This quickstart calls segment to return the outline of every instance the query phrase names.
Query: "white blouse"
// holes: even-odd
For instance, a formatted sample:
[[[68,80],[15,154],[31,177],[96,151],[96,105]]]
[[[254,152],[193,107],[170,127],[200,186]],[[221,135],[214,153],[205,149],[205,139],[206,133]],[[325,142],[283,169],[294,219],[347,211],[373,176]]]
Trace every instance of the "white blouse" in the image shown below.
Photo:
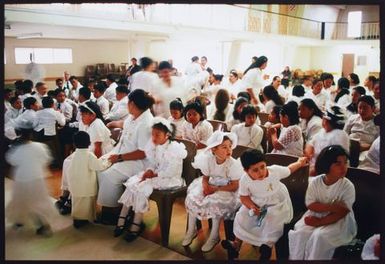
[[[44,135],[47,136],[51,136],[56,135],[56,124],[57,122],[60,126],[64,126],[66,122],[64,115],[58,111],[57,111],[52,108],[44,108],[44,109],[37,111],[33,126],[35,131],[38,132],[44,129]]]
[[[322,129],[322,118],[318,117],[320,116],[313,115],[311,119],[306,123],[306,121],[305,119],[301,119],[300,125],[303,133],[304,133],[306,142],[307,141],[310,141],[313,137],[315,135]]]
[[[141,89],[147,92],[151,93],[155,90],[154,83],[160,79],[156,73],[145,71],[141,71],[134,73],[131,78],[131,82],[129,86],[131,92],[137,89]]]
[[[109,105],[109,101],[103,96],[100,96],[100,97],[96,99],[96,103],[99,107],[102,114],[105,119],[110,111]],[[126,107],[128,107],[127,105]],[[116,101],[115,102],[116,104]]]
[[[251,148],[255,148],[263,152],[263,148],[262,148],[261,144],[263,137],[263,133],[264,135],[263,129],[259,126],[255,124],[249,127],[245,127],[245,123],[240,123],[242,124],[237,124],[232,127],[231,132],[235,133],[237,135],[238,139],[238,145],[246,146]]]
[[[352,139],[357,139],[362,142],[368,144],[372,144],[373,141],[378,137],[380,132],[380,128],[374,124],[374,119],[372,119],[368,121],[363,121],[360,115],[356,114],[351,116],[348,120],[345,125],[344,130],[349,136]]]
[[[105,98],[106,99],[110,102],[111,102],[115,103],[116,101],[116,87],[118,87],[117,83],[115,82],[111,83],[110,85],[105,91],[103,95]]]
[[[242,80],[243,80],[246,86],[246,88],[252,88],[255,96],[257,97],[259,95],[261,88],[262,90],[265,85],[265,81],[263,79],[263,73],[261,69],[259,68],[254,68],[250,70],[249,70],[243,78]]]
[[[196,143],[196,144],[201,143],[206,145],[206,142],[213,132],[213,128],[211,124],[206,120],[202,120],[204,121],[201,121],[193,128],[192,124],[188,122],[185,122],[183,128],[183,133],[182,135],[183,139],[191,140],[192,141]]]
[[[293,126],[285,127],[281,126],[281,132],[278,141],[283,147],[283,149],[281,150],[273,149],[272,153],[291,155],[298,156],[303,156],[303,140],[301,128],[297,125],[291,125]]]
[[[181,117],[181,118],[177,120],[170,116],[168,119],[171,123],[175,125],[175,129],[176,129],[175,133],[175,137],[180,138],[182,138],[183,134],[183,127],[186,122],[184,118],[185,117]]]
[[[106,115],[106,119],[113,120],[113,121],[120,120],[124,120],[128,115],[128,98],[126,95],[125,97],[118,101],[115,101],[112,107],[110,112]]]
[[[363,161],[359,164],[359,168],[367,170],[380,174],[380,136],[376,138],[376,139],[372,144]]]

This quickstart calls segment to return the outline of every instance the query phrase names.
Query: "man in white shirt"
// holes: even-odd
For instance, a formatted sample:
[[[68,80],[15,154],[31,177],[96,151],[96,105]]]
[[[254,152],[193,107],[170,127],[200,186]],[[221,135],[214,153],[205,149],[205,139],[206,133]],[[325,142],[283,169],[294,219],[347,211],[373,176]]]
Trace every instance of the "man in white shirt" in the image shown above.
[[[22,112],[22,104],[20,99],[17,96],[10,98],[9,102],[11,105],[7,110],[4,115],[4,123],[7,123],[9,120],[17,118]]]
[[[69,92],[70,92],[72,88],[72,83],[71,85],[70,79],[69,81],[71,75],[70,74],[68,71],[64,71],[63,76],[64,76],[63,87],[65,91],[67,97],[69,97]]]
[[[198,74],[202,71],[201,65],[199,63],[199,57],[197,56],[193,56],[191,60],[192,60],[191,64],[189,64],[185,71],[185,74],[188,76],[192,77]]]
[[[105,119],[109,121],[111,121],[124,120],[128,115],[128,98],[127,96],[129,92],[127,87],[125,86],[118,86],[116,89],[116,101],[111,109],[111,110],[107,115]]]
[[[99,83],[95,86],[93,94],[96,100],[96,103],[99,107],[104,118],[106,118],[110,110],[110,106],[109,102],[103,95],[106,89],[106,87],[104,83]]]
[[[109,102],[114,103],[116,102],[116,92],[115,90],[118,86],[113,75],[108,73],[106,83],[108,87],[104,93],[104,95],[103,95]]]
[[[70,89],[68,98],[76,102],[78,101],[79,94],[79,90],[83,87],[80,83],[75,76],[71,76],[69,79],[70,82],[72,86],[71,91]]]
[[[43,82],[38,82],[35,87],[35,88],[37,92],[32,96],[35,97],[40,107],[41,109],[42,107],[42,101],[43,97],[47,96],[48,88],[48,86]]]
[[[65,95],[65,91],[62,89],[59,88],[55,90],[56,100],[55,106],[55,110],[57,110],[62,113],[65,117],[66,123],[69,123],[71,120],[73,116],[73,109],[72,104],[67,101],[68,100]]]
[[[17,130],[18,129],[32,129],[33,127],[34,121],[36,117],[36,111],[38,111],[39,107],[39,106],[35,97],[29,97],[25,99],[23,103],[26,110],[20,115],[15,119],[10,120],[11,125]]]
[[[63,79],[59,78],[55,80],[56,88],[57,89],[61,89],[65,90],[64,89]]]

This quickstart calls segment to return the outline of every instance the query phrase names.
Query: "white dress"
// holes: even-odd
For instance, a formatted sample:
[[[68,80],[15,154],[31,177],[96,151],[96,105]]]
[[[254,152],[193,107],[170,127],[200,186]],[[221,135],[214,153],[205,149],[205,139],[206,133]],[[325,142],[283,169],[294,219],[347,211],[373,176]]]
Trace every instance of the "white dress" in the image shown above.
[[[213,132],[213,128],[211,124],[206,120],[203,120],[198,123],[195,128],[193,128],[191,123],[187,122],[184,123],[183,128],[183,139],[191,140],[192,141],[196,143],[196,144],[201,143],[206,145],[206,142]]]
[[[234,233],[236,237],[246,242],[255,246],[260,246],[264,244],[272,246],[283,234],[284,224],[290,222],[293,216],[293,209],[289,193],[286,187],[280,180],[289,176],[290,172],[288,167],[274,165],[267,167],[268,172],[268,176],[262,180],[252,180],[248,174],[243,174],[239,186],[239,196],[249,196],[254,203],[260,208],[267,205],[267,212],[259,225],[258,224],[259,217],[255,215],[249,216],[249,210],[244,204],[237,213],[234,222]]]
[[[361,258],[364,260],[379,260],[379,257],[376,256],[374,250],[375,250],[375,246],[377,242],[380,238],[380,234],[376,234],[372,236],[366,241],[362,251]]]
[[[364,160],[359,164],[358,168],[371,171],[380,174],[380,135],[372,144],[369,150],[366,154]]]
[[[314,150],[314,154],[310,162],[310,165],[315,165],[316,160],[321,151],[326,147],[332,145],[340,145],[345,149],[348,154],[349,152],[349,144],[350,146],[349,138],[345,131],[339,129],[335,129],[329,132],[327,132],[322,128],[307,144],[313,146]]]
[[[134,73],[131,77],[131,82],[129,85],[131,93],[132,92],[137,89],[141,89],[147,92],[152,93],[155,88],[154,87],[154,82],[158,81],[159,79],[158,75],[156,73],[145,71],[141,71]]]
[[[253,91],[255,96],[258,98],[259,92],[260,94],[261,89],[263,89],[265,85],[265,80],[263,80],[263,73],[261,69],[259,68],[254,68],[250,70],[249,70],[242,79],[242,80],[245,84],[246,88],[252,88]]]
[[[103,206],[114,207],[119,206],[118,201],[124,190],[123,184],[127,179],[145,169],[147,164],[147,158],[139,160],[127,160],[120,162],[114,163],[111,167],[104,171],[98,173],[99,190],[98,199],[98,203]],[[124,121],[122,135],[118,143],[106,156],[113,154],[121,154],[130,153],[137,150],[145,151],[146,144],[151,140],[151,128],[153,120],[153,117],[149,109],[134,120],[132,114]]]
[[[14,223],[38,225],[49,223],[56,212],[50,199],[44,179],[46,175],[48,165],[52,159],[51,153],[46,145],[38,142],[31,142],[12,147],[7,153],[5,157],[8,163],[13,166],[14,183],[13,188],[12,198],[5,211],[5,215],[10,221]],[[40,220],[40,223],[33,221]]]
[[[168,141],[164,144],[155,146],[150,140],[146,147],[146,156],[150,163],[146,170],[150,169],[159,176],[141,181],[144,171],[142,171],[127,180],[124,184],[126,188],[118,202],[123,204],[128,207],[133,206],[133,211],[143,213],[149,210],[149,203],[148,198],[152,193],[154,189],[165,190],[183,186],[185,181],[182,177],[183,163],[183,159],[187,156],[187,152],[183,143],[179,143],[175,141]]]
[[[322,128],[322,118],[318,117],[320,116],[313,115],[309,121],[308,122],[304,119],[301,119],[300,124],[302,131],[302,133],[304,133],[306,142],[310,141]]]
[[[344,130],[349,136],[352,139],[356,139],[363,143],[370,144],[379,136],[380,128],[374,124],[374,119],[372,119],[368,121],[363,121],[360,115],[356,114],[351,116],[348,120],[345,125]]]
[[[218,218],[233,219],[236,211],[240,205],[237,192],[218,191],[212,194],[205,196],[203,194],[203,188],[202,181],[203,177],[199,177],[192,182],[188,188],[185,203],[186,209],[189,214],[201,220],[213,218]],[[231,181],[239,180],[242,174],[243,169],[240,161],[231,157],[222,164],[218,165],[215,157],[210,150],[198,153],[192,165],[196,169],[201,169],[202,174],[209,177],[209,184],[213,185],[222,186],[226,185]]]
[[[171,115],[168,119],[168,121],[175,125],[175,129],[176,129],[175,133],[175,137],[178,138],[182,138],[183,134],[183,127],[186,122],[186,121],[183,116],[180,119],[176,120]]]
[[[291,125],[293,126],[285,127],[281,126],[281,132],[278,141],[284,148],[282,150],[278,150],[274,148],[272,151],[272,153],[291,155],[298,156],[298,157],[303,156],[303,140],[301,128],[297,125]]]
[[[104,118],[106,118],[110,110],[109,103],[109,102],[104,96],[100,96],[100,97],[96,99],[96,102],[100,109],[101,113],[102,113]],[[116,103],[116,99],[114,102]]]
[[[345,177],[340,179],[332,185],[328,186],[324,183],[323,179],[324,175],[320,175],[313,179],[309,184],[306,194],[305,202],[307,206],[315,202],[330,204],[335,200],[344,202],[350,211],[346,216],[335,223],[319,227],[315,227],[309,226],[304,223],[304,218],[310,215],[317,217],[325,217],[329,212],[322,213],[318,213],[308,210],[300,220],[295,225],[294,230],[289,230],[289,247],[291,260],[327,260],[332,259],[335,248],[349,243],[356,236],[357,228],[352,207],[355,200],[355,189],[353,184]]]
[[[231,132],[235,133],[236,134],[238,139],[238,143],[236,144],[248,147],[257,149],[263,152],[263,148],[262,148],[261,144],[263,137],[263,133],[264,135],[263,129],[259,126],[255,124],[249,127],[245,127],[245,123],[240,123],[242,124],[237,124],[232,127]]]

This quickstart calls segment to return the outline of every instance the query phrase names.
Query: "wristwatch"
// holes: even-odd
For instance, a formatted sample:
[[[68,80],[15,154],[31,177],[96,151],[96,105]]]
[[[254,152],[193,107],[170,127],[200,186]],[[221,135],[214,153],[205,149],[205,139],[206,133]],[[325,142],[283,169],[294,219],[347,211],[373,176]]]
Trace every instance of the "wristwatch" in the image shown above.
[[[122,162],[123,161],[122,154],[119,154],[118,157],[117,162]]]

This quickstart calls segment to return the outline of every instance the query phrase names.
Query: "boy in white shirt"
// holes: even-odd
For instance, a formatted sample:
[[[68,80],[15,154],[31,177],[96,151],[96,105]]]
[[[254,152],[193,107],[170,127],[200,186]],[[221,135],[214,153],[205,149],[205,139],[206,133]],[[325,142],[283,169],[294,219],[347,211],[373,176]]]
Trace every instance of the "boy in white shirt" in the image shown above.
[[[116,101],[116,89],[118,86],[118,85],[115,81],[115,79],[113,75],[108,73],[106,83],[108,87],[105,91],[103,96],[110,102],[113,103],[117,102]]]
[[[55,104],[55,110],[57,110],[62,113],[65,117],[66,123],[69,123],[71,120],[73,116],[73,108],[71,103],[69,103],[67,97],[66,99],[65,91],[62,89],[59,88],[55,90],[56,103]]]
[[[110,104],[108,100],[104,97],[104,94],[106,90],[106,87],[104,83],[99,83],[95,86],[93,94],[96,100],[96,104],[99,106],[101,113],[102,113],[104,118],[106,118],[110,110]]]
[[[22,111],[22,104],[20,99],[16,96],[14,97],[13,97],[9,100],[10,106],[5,113],[4,118],[4,123],[6,123],[12,119],[14,119],[21,115]]]
[[[112,121],[123,120],[128,116],[128,98],[127,96],[129,92],[128,88],[125,86],[120,86],[116,87],[116,100],[117,100],[114,104],[109,113],[106,117],[106,120]]]

